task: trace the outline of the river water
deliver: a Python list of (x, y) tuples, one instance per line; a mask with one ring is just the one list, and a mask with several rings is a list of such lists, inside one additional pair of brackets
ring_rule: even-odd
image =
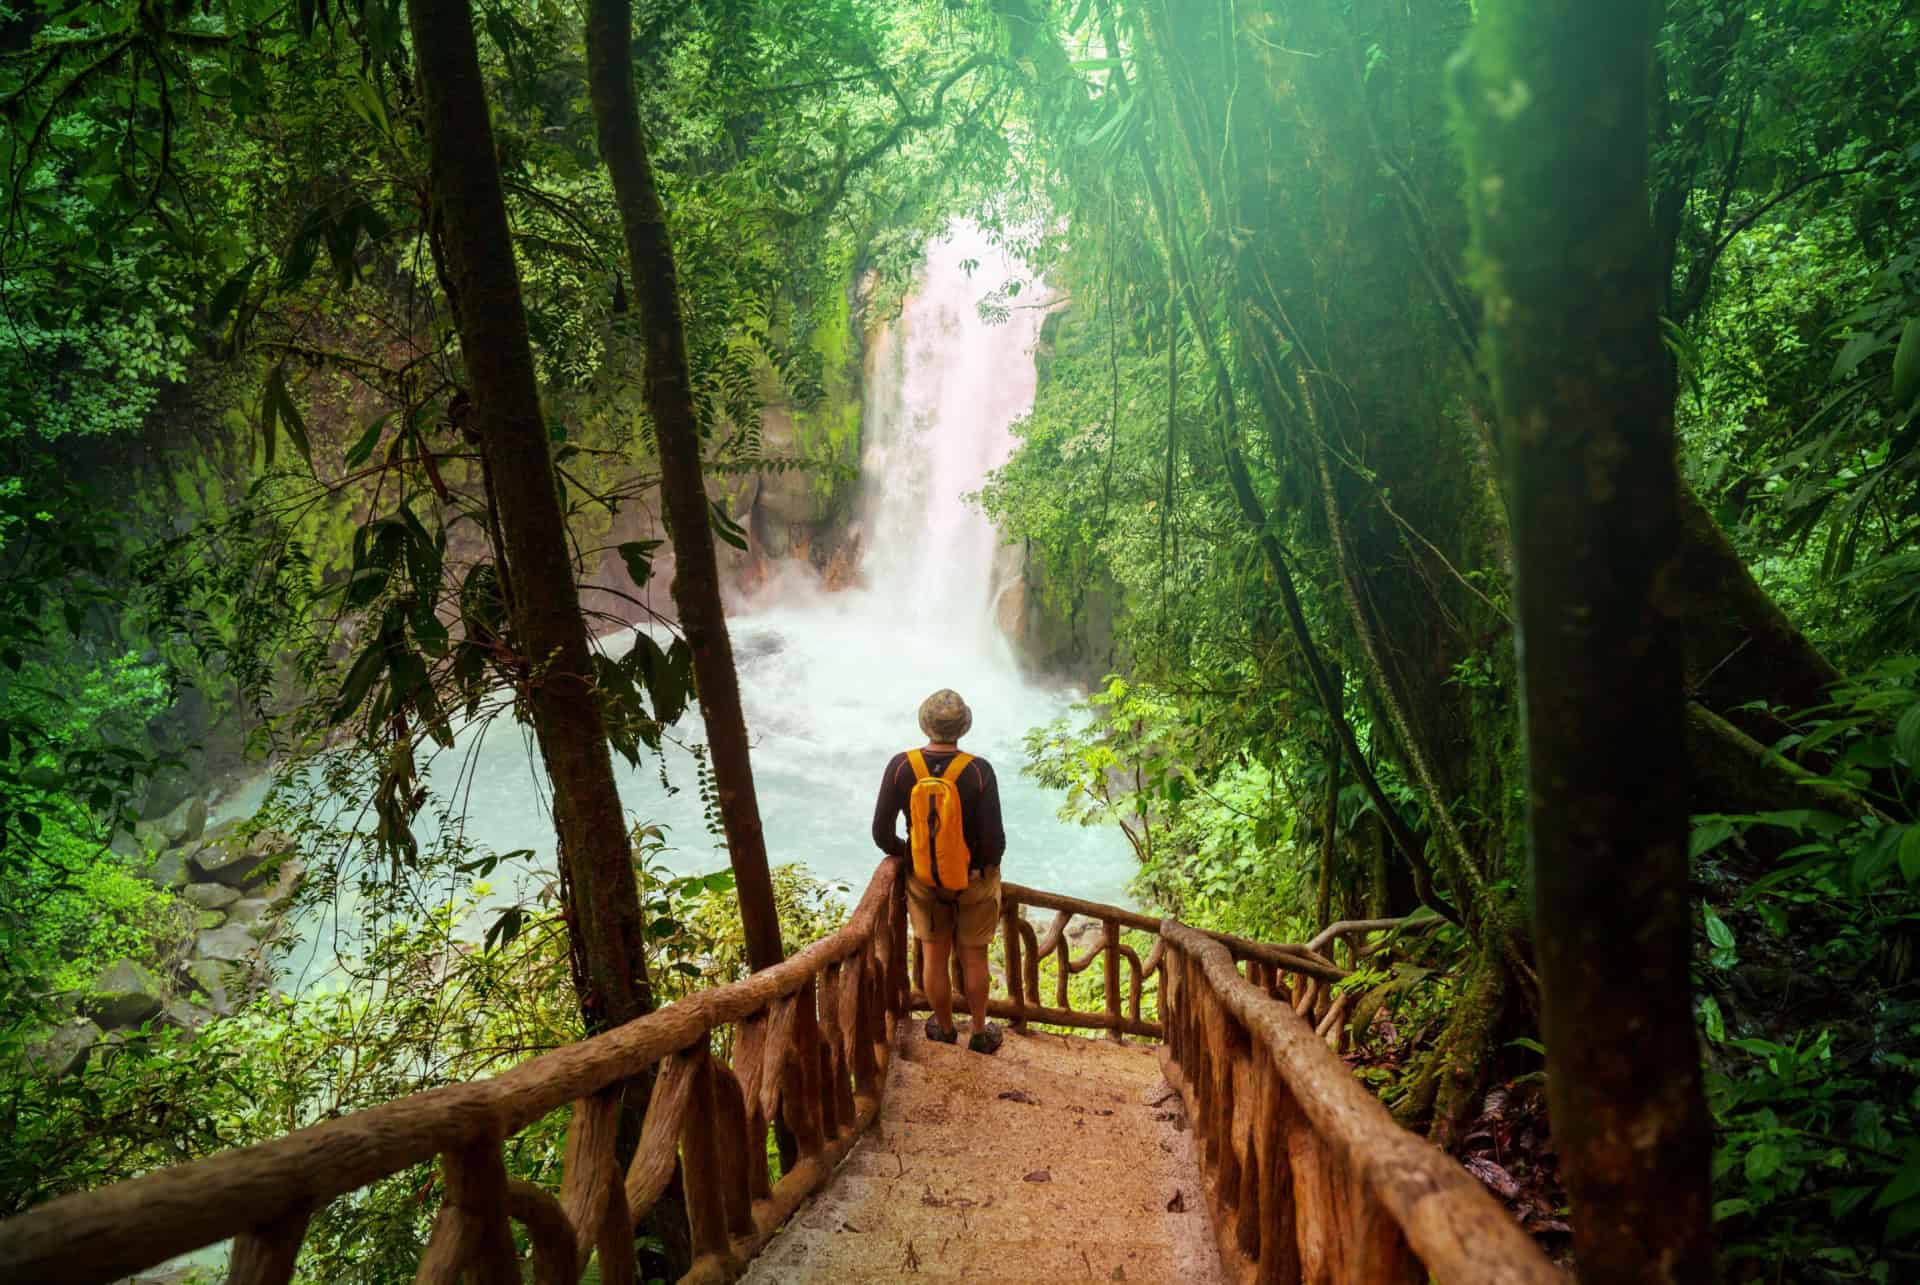
[[(891, 753), (923, 742), (915, 714), (922, 697), (941, 686), (959, 690), (974, 710), (974, 726), (962, 746), (995, 764), (1009, 844), (1002, 869), (1010, 881), (1122, 905), (1135, 863), (1124, 839), (1111, 828), (1083, 828), (1057, 819), (1060, 796), (1022, 775), (1024, 734), (1064, 713), (1077, 693), (1028, 681), (994, 619), (994, 598), (1006, 588), (1010, 559), (989, 519), (965, 500), (1012, 451), (1011, 425), (1031, 408), (1036, 382), (1034, 351), (1045, 309), (1014, 308), (1008, 320), (989, 325), (977, 314), (980, 297), (1016, 269), (978, 231), (963, 225), (928, 249), (925, 267), (899, 316), (871, 339), (863, 431), (862, 584), (829, 593), (807, 569), (791, 565), (730, 616), (769, 858), (776, 864), (795, 862), (859, 895), (879, 858), (869, 832), (878, 780)], [(437, 793), (463, 801), (465, 834), (499, 853), (527, 849), (535, 855), (518, 877), (496, 875), (495, 903), (506, 902), (552, 870), (554, 843), (545, 782), (524, 730), (497, 723), (482, 737), (472, 728), (428, 772)], [(662, 826), (671, 846), (664, 860), (676, 873), (702, 873), (726, 866), (725, 846), (705, 822), (690, 745), (703, 737), (697, 709), (675, 728), (661, 764), (644, 757), (637, 769), (615, 758), (619, 789), (630, 820)], [(317, 979), (339, 939), (322, 924), (313, 923), (282, 963), (296, 988)], [(617, 637), (603, 640), (616, 653), (632, 643)], [(339, 905), (337, 926), (353, 918)]]

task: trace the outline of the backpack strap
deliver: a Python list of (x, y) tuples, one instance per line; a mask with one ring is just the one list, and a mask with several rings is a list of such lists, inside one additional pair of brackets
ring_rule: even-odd
[(931, 775), (922, 752), (919, 748), (907, 751), (906, 756), (909, 764), (913, 770), (916, 782), (927, 779)]
[[(943, 779), (956, 784), (964, 771), (974, 760), (974, 756), (964, 752), (956, 752), (955, 756), (941, 775)], [(920, 752), (914, 751), (915, 755)]]

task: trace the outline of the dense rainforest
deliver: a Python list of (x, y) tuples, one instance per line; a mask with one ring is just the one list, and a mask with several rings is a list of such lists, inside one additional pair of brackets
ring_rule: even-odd
[[(1137, 903), (1204, 929), (1296, 942), (1339, 920), (1414, 919), (1334, 993), (1322, 1028), (1400, 1121), (1457, 1155), (1555, 1256), (1593, 1280), (1899, 1281), (1920, 1267), (1920, 140), (1920, 11), (1901, 0), (1539, 0), (691, 0), (241, 0), (115, 5), (0, 3), (0, 1215), (502, 1067), (776, 961), (845, 919), (837, 891), (763, 830), (726, 608), (788, 565), (835, 587), (857, 577), (866, 338), (899, 314), (930, 242), (966, 219), (1016, 266), (974, 265), (983, 318), (1042, 307), (1038, 392), (1010, 458), (975, 496), (1020, 563), (1027, 665), (1085, 698), (1028, 734), (1025, 772), (1130, 853)], [(425, 1168), (315, 1214), (301, 1279), (410, 1280), (431, 1227)], [(559, 860), (537, 875), (466, 818), (474, 736), (521, 742), (538, 761)], [(622, 762), (696, 794), (727, 869), (691, 874), (615, 784)], [(515, 1177), (551, 1176), (564, 1140), (533, 1129), (507, 1152)], [(305, 987), (299, 967), (344, 942), (344, 985)], [(686, 1262), (666, 1223), (641, 1233), (650, 1268)], [(847, 782), (847, 834), (862, 841), (871, 781)], [(690, 775), (667, 767), (697, 705)]]

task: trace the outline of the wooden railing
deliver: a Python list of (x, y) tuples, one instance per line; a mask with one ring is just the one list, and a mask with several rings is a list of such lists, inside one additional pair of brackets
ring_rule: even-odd
[[(595, 1249), (605, 1285), (627, 1285), (635, 1279), (634, 1225), (655, 1206), (679, 1166), (694, 1260), (686, 1281), (730, 1280), (836, 1166), (880, 1109), (893, 1021), (906, 1011), (906, 915), (898, 862), (884, 861), (845, 927), (772, 969), (696, 995), (599, 1036), (532, 1059), (491, 1080), (433, 1089), (251, 1147), (58, 1199), (0, 1225), (0, 1282), (107, 1282), (231, 1237), (230, 1285), (282, 1285), (290, 1279), (311, 1214), (332, 1200), (438, 1156), (445, 1193), (415, 1280), (519, 1285), (511, 1221), (527, 1229), (536, 1285), (575, 1282)], [(508, 1177), (501, 1154), (506, 1139), (568, 1104), (572, 1107), (559, 1194)], [(639, 1147), (623, 1173), (615, 1161), (615, 1137), (623, 1092), (652, 1081)], [(776, 1119), (789, 1131), (798, 1154), (776, 1184), (769, 1181), (768, 1130)], [(713, 1056), (715, 1030), (733, 1026), (731, 1065)]]
[(1159, 925), (1166, 985), (1161, 1000), (1165, 1037), (1160, 1055), (1167, 1080), (1183, 1095), (1193, 1124), (1224, 1264), (1231, 1279), (1264, 1282), (1335, 1282), (1358, 1285), (1535, 1285), (1565, 1280), (1479, 1182), (1447, 1155), (1399, 1126), (1329, 1047), (1327, 1038), (1305, 1019), (1315, 985), (1303, 981), (1300, 997), (1289, 997), (1272, 974), (1242, 977), (1227, 946), (1174, 920)]
[[(1143, 1004), (1164, 972), (1164, 943), (1160, 935), (1162, 921), (1137, 912), (1003, 882), (1000, 931), (1005, 998), (989, 998), (988, 1012), (1023, 1030), (1031, 1021), (1061, 1027), (1106, 1031), (1112, 1037), (1131, 1035), (1158, 1040), (1164, 1037), (1162, 1022), (1147, 1016)], [(1245, 962), (1252, 973), (1270, 979), (1293, 973), (1319, 985), (1316, 996), (1348, 973), (1320, 952), (1330, 936), (1308, 946), (1263, 943), (1222, 934), (1210, 934), (1235, 960)], [(1104, 967), (1104, 1006), (1099, 1012), (1074, 1009), (1070, 1000), (1070, 980), (1099, 961)], [(915, 1011), (928, 1011), (922, 953), (916, 940), (913, 951), (913, 993), (909, 1002)], [(1071, 926), (1077, 916), (1099, 926), (1099, 932), (1078, 956), (1074, 955)], [(1126, 928), (1155, 936), (1145, 958), (1121, 939)], [(1042, 1002), (1041, 965), (1052, 957), (1053, 1004)], [(1027, 908), (1055, 912), (1043, 937), (1025, 913)], [(959, 1009), (961, 982), (957, 955), (953, 961), (955, 1004)], [(1335, 925), (1343, 934), (1360, 925)]]
[[(515, 1285), (523, 1278), (511, 1223), (525, 1227), (535, 1285), (572, 1285), (596, 1251), (605, 1285), (635, 1281), (634, 1226), (655, 1208), (678, 1167), (694, 1264), (684, 1281), (731, 1280), (838, 1164), (880, 1110), (895, 1023), (925, 1000), (909, 990), (905, 898), (898, 862), (883, 861), (845, 927), (775, 967), (519, 1065), (495, 1079), (427, 1091), (254, 1146), (56, 1200), (0, 1225), (0, 1281), (105, 1283), (231, 1237), (231, 1285), (286, 1285), (311, 1216), (330, 1201), (438, 1157), (444, 1194), (415, 1280)], [(1160, 1039), (1167, 1078), (1188, 1103), (1229, 1276), (1250, 1281), (1396, 1285), (1404, 1281), (1545, 1283), (1560, 1277), (1474, 1178), (1438, 1150), (1399, 1128), (1328, 1047), (1342, 1038), (1344, 1005), (1329, 989), (1348, 972), (1323, 952), (1345, 939), (1353, 963), (1382, 947), (1367, 936), (1417, 920), (1340, 923), (1303, 946), (1252, 942), (1017, 885), (1004, 885), (1001, 929), (1006, 997), (989, 1008), (1018, 1027), (1034, 1022)], [(507, 1175), (502, 1147), (514, 1134), (571, 1105), (558, 1195)], [(623, 1172), (615, 1157), (622, 1097), (643, 1090), (649, 1097), (637, 1147)], [(1105, 1004), (1097, 1013), (1072, 1008), (1068, 981), (1101, 961)], [(1098, 939), (1075, 956), (1068, 931), (1076, 915), (1100, 924)], [(775, 1122), (784, 1126), (782, 1175), (772, 1182), (766, 1143)], [(1041, 1003), (1041, 961), (1055, 960), (1053, 1004)], [(1145, 958), (1121, 939), (1128, 928), (1154, 936)], [(1044, 939), (1026, 917), (1026, 908), (1055, 912)], [(732, 1057), (724, 1064), (713, 1053), (730, 1025)]]

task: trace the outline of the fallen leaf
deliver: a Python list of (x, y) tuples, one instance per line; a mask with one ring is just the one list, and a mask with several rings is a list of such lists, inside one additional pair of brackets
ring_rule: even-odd
[(1463, 1161), (1464, 1166), (1485, 1184), (1505, 1199), (1512, 1200), (1520, 1194), (1521, 1186), (1506, 1169), (1494, 1162), (1481, 1156), (1472, 1156)]
[(1038, 1170), (1027, 1173), (1024, 1177), (1024, 1181), (1032, 1183), (1042, 1183), (1051, 1181), (1050, 1174), (1048, 1170)]
[(1040, 1105), (1039, 1101), (1024, 1091), (1016, 1089), (998, 1093), (997, 1099), (1031, 1105)]

